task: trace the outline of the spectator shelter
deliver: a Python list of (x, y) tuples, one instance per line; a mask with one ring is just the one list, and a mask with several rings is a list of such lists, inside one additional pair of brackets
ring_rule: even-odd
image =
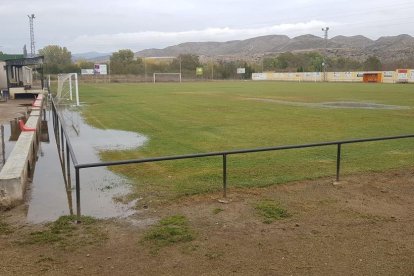
[(43, 79), (43, 62), (44, 58), (43, 56), (31, 57), (24, 57), (24, 55), (14, 55), (0, 54), (0, 89), (3, 95), (8, 95), (12, 100), (18, 95), (28, 95), (38, 94), (42, 91), (44, 86)]

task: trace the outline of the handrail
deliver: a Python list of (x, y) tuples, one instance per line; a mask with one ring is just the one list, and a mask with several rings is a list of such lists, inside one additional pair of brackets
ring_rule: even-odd
[(76, 165), (78, 169), (87, 168), (109, 166), (144, 163), (174, 160), (197, 158), (217, 156), (230, 155), (271, 151), (294, 149), (308, 148), (313, 147), (318, 147), (342, 144), (346, 144), (368, 142), (388, 140), (402, 139), (407, 138), (414, 138), (414, 134), (409, 135), (405, 135), (393, 136), (370, 138), (357, 139), (336, 141), (317, 143), (307, 144), (291, 145), (270, 147), (256, 148), (225, 151), (202, 153), (182, 155), (168, 156), (140, 159), (134, 159), (115, 161), (103, 162), (89, 163), (85, 163)]
[[(336, 168), (336, 181), (339, 181), (341, 158), (341, 149), (343, 144), (349, 144), (370, 142), (390, 140), (401, 139), (414, 138), (414, 134), (409, 134), (393, 136), (354, 139), (305, 144), (279, 146), (244, 149), (212, 152), (180, 155), (165, 156), (149, 158), (124, 160), (103, 162), (87, 163), (78, 163), (76, 156), (70, 141), (69, 136), (66, 130), (63, 126), (63, 121), (60, 114), (57, 111), (56, 105), (53, 99), (51, 99), (56, 139), (58, 146), (59, 153), (61, 156), (63, 167), (65, 167), (65, 150), (70, 153), (66, 155), (66, 176), (69, 183), (71, 178), (69, 159), (71, 159), (75, 169), (76, 185), (76, 201), (78, 222), (81, 218), (80, 181), (80, 169), (100, 167), (124, 165), (176, 160), (209, 157), (218, 156), (222, 156), (223, 182), (223, 196), (226, 197), (227, 193), (227, 156), (232, 155), (263, 152), (296, 149), (330, 146), (337, 145)], [(61, 132), (63, 136), (58, 137)]]
[[(61, 129), (65, 137), (66, 143), (67, 143), (67, 147), (69, 150), (71, 156), (72, 162), (76, 168), (77, 164), (78, 166), (78, 162), (74, 151), (70, 141), (69, 136), (65, 128), (63, 126)], [(51, 99), (52, 107), (54, 115), (55, 115), (60, 123), (63, 124), (63, 119), (62, 119), (60, 114), (57, 111), (56, 104), (53, 99), (52, 97)]]

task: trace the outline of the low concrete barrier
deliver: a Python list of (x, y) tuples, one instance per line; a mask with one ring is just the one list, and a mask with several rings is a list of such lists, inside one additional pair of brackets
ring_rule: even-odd
[(41, 128), (40, 126), (43, 102), (43, 98), (41, 107), (33, 107), (30, 116), (24, 125), (29, 128), (35, 128), (37, 131), (22, 131), (14, 147), (0, 173), (0, 207), (5, 208), (10, 208), (23, 202), (27, 183), (31, 180), (34, 170)]

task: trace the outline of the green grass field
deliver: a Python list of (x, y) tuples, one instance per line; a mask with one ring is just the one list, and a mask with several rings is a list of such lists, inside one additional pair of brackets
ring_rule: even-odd
[[(88, 122), (95, 127), (133, 131), (149, 136), (149, 141), (144, 147), (129, 151), (110, 151), (101, 153), (102, 160), (117, 160), (260, 147), (307, 143), (346, 139), (372, 137), (414, 133), (414, 85), (358, 84), (250, 82), (215, 82), (211, 83), (137, 84), (83, 84), (80, 89), (82, 100), (88, 104), (82, 113)], [(335, 175), (336, 147), (332, 147), (228, 156), (228, 175), (229, 187), (254, 187)], [(134, 184), (136, 195), (169, 199), (182, 195), (221, 190), (221, 157), (208, 158), (115, 167), (111, 169), (130, 178)], [(377, 171), (414, 165), (414, 139), (406, 140), (379, 142), (343, 146), (343, 174), (368, 171)], [(312, 103), (344, 101), (363, 102), (392, 105), (408, 106), (412, 109), (391, 110), (357, 109), (335, 109), (301, 106), (254, 100), (250, 98), (272, 99), (291, 102)]]

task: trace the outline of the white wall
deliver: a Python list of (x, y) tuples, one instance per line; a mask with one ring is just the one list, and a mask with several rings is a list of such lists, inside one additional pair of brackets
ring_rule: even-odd
[[(409, 69), (406, 73), (400, 74), (396, 71), (355, 72), (327, 72), (327, 82), (363, 82), (363, 73), (382, 73), (382, 83), (396, 83), (400, 81), (399, 78), (403, 76), (406, 82), (414, 83), (414, 69)], [(288, 73), (280, 73), (267, 72), (263, 73), (256, 73), (252, 74), (252, 80), (288, 81), (292, 81), (299, 82), (303, 81), (306, 82), (319, 82), (323, 81), (323, 73), (317, 72), (308, 72), (302, 73), (303, 72)]]
[(4, 67), (6, 63), (4, 61), (0, 61), (0, 89), (4, 89), (7, 88), (7, 80), (6, 69), (5, 71)]

